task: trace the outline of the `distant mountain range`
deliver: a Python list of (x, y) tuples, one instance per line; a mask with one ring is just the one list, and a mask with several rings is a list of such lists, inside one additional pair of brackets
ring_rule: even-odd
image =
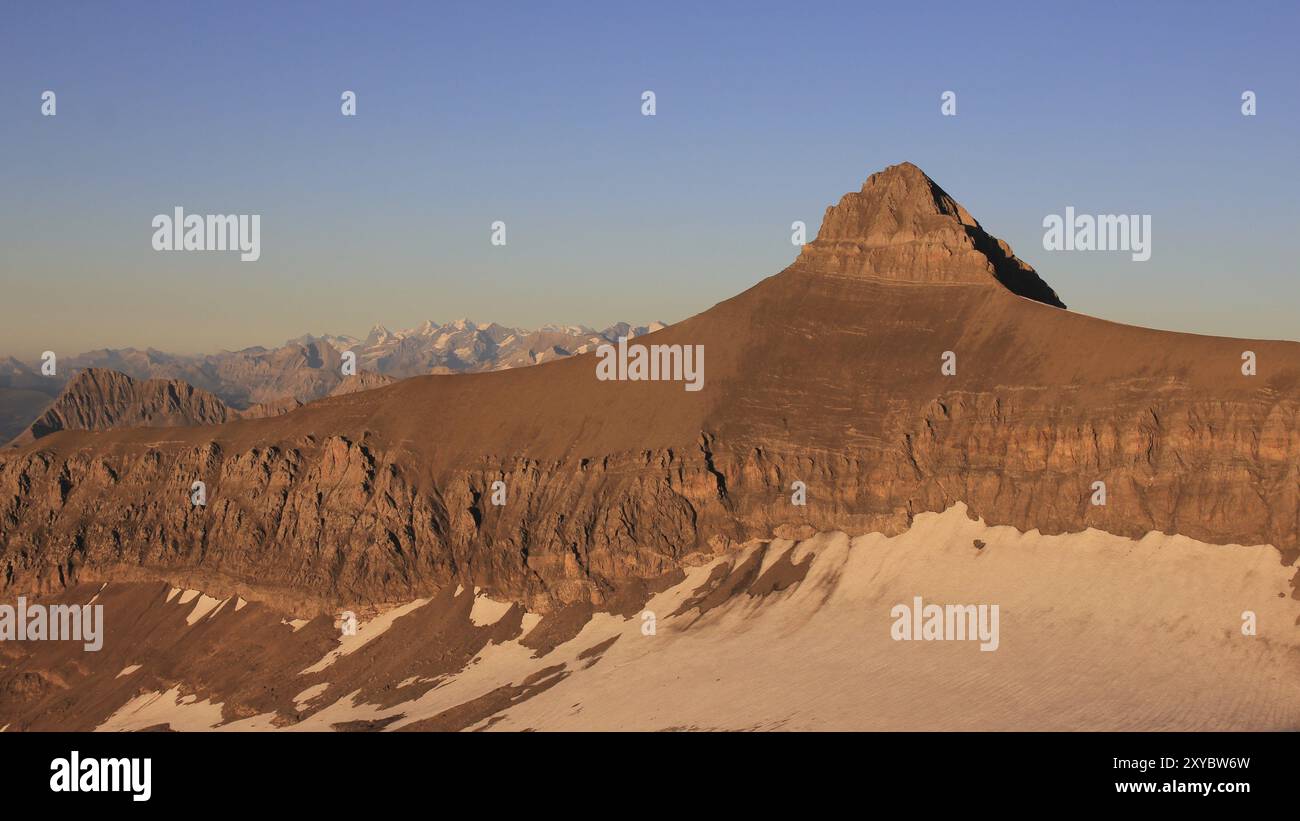
[[(394, 332), (377, 324), (364, 339), (344, 335), (300, 336), (277, 348), (255, 347), (206, 355), (178, 355), (152, 349), (101, 349), (58, 359), (57, 376), (42, 376), (38, 363), (25, 363), (13, 357), (0, 360), (0, 444), (24, 433), (24, 441), (50, 430), (68, 428), (101, 429), (122, 424), (176, 424), (224, 421), (231, 418), (276, 415), (323, 396), (381, 385), (388, 381), (424, 374), (489, 371), (526, 366), (582, 353), (623, 336), (631, 338), (666, 327), (662, 322), (640, 327), (621, 322), (599, 331), (581, 325), (548, 325), (531, 331), (462, 319), (442, 325), (429, 321), (411, 329)], [(147, 390), (137, 384), (149, 380), (182, 383), (203, 392), (196, 408), (181, 409), (187, 402), (167, 404), (165, 396), (185, 394), (181, 386), (151, 385)], [(115, 371), (134, 380), (130, 385), (102, 375), (73, 384), (69, 380), (90, 369)], [(344, 380), (341, 355), (347, 350), (357, 354), (358, 379)], [(146, 395), (161, 403), (127, 408), (121, 402)], [(106, 400), (112, 408), (100, 413), (90, 405)], [(224, 410), (216, 412), (207, 395), (219, 400)], [(71, 396), (60, 396), (65, 386), (75, 388)]]

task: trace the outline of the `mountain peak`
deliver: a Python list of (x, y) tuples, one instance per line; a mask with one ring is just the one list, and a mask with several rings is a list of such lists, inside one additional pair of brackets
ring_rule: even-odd
[(391, 336), (391, 331), (381, 324), (376, 323), (370, 330), (365, 340), (366, 344), (377, 344), (387, 339)]
[(836, 205), (828, 207), (816, 239), (803, 247), (796, 265), (832, 274), (931, 284), (967, 283), (982, 284), (999, 283), (1016, 294), (1059, 307), (1065, 307), (1051, 288), (1041, 280), (1031, 266), (1016, 258), (1007, 244), (987, 233), (965, 209), (917, 166), (906, 161), (871, 175), (858, 192), (846, 193)]
[(112, 369), (91, 367), (77, 371), (69, 380), (53, 403), (13, 443), (21, 445), (61, 430), (102, 430), (115, 427), (159, 427), (219, 424), (234, 418), (235, 414), (216, 396), (177, 379), (152, 379), (141, 381)]

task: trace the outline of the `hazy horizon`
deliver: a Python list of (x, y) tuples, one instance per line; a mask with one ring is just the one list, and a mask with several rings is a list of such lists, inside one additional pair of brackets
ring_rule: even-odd
[[(98, 346), (74, 351), (66, 350), (62, 353), (75, 356), (102, 350), (153, 350), (176, 356), (202, 356), (258, 348), (275, 349), (309, 336), (318, 340), (327, 338), (350, 337), (363, 342), (371, 330), (382, 325), (389, 333), (401, 333), (414, 330), (423, 322), (408, 326), (396, 326), (386, 323), (379, 322), (360, 332), (307, 331), (268, 342), (255, 342), (243, 346), (190, 351), (165, 349), (155, 345), (114, 347), (108, 346)], [(495, 324), (521, 331), (530, 332), (543, 330), (547, 326), (583, 327), (597, 333), (608, 329), (622, 321), (635, 328), (649, 326), (661, 320), (628, 321), (620, 320), (593, 326), (582, 323), (545, 323), (532, 327), (513, 326), (473, 317), (457, 317), (440, 321), (436, 319), (429, 320), (440, 326), (446, 326), (462, 320), (473, 322), (480, 327)], [(41, 350), (29, 356), (25, 350), (22, 355), (0, 352), (0, 359), (12, 358), (39, 369), (41, 362)]]
[[(285, 4), (180, 10), (157, 2), (95, 7), (56, 3), (11, 9), (0, 46), (0, 170), (1, 355), (31, 362), (47, 349), (65, 354), (131, 346), (188, 355), (279, 344), (306, 333), (363, 335), (376, 322), (395, 330), (461, 317), (519, 327), (680, 321), (746, 289), (792, 262), (791, 221), (804, 220), (811, 241), (825, 208), (888, 164), (913, 161), (1038, 272), (1072, 310), (1127, 324), (1210, 335), (1300, 340), (1300, 277), (1291, 239), (1299, 167), (1295, 35), (1300, 10), (1281, 2), (1241, 9), (1202, 4), (1115, 5), (1072, 14), (1026, 4), (932, 9), (669, 4), (652, 10), (614, 11), (601, 7), (430, 8), (422, 4)], [(261, 257), (153, 251), (151, 219), (178, 206), (191, 213), (261, 214)], [(1151, 214), (1154, 252), (1146, 263), (1121, 252), (1050, 252), (1043, 249), (1043, 218), (1071, 206), (1084, 213)], [(357, 117), (340, 115), (340, 94), (357, 93)], [(940, 94), (957, 93), (958, 116), (942, 117)], [(1257, 94), (1258, 115), (1241, 116), (1241, 93)], [(488, 242), (495, 220), (507, 223), (507, 246)], [(57, 92), (57, 115), (41, 116), (41, 94)], [(656, 116), (641, 116), (644, 90), (656, 92)]]

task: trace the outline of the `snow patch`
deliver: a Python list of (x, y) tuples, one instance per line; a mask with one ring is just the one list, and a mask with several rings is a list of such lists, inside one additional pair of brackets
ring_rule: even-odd
[(484, 595), (476, 595), (470, 614), (470, 620), (475, 626), (482, 627), (490, 626), (497, 623), (514, 605), (510, 602), (499, 602), (491, 599)]
[[(196, 623), (201, 619), (211, 614), (224, 603), (225, 600), (219, 600), (196, 591), (198, 598), (198, 602), (186, 619), (187, 624), (191, 626)], [(186, 603), (183, 596), (181, 603)]]
[(330, 686), (329, 682), (323, 682), (307, 688), (292, 698), (297, 710), (300, 711), (307, 709), (307, 702), (309, 702), (326, 691)]

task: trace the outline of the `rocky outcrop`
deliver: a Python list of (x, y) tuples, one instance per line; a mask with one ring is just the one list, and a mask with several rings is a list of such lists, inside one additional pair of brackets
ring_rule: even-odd
[(369, 371), (362, 371), (353, 376), (343, 377), (342, 381), (330, 391), (330, 396), (340, 396), (381, 387), (396, 381), (397, 378)]
[(803, 267), (848, 275), (869, 276), (919, 283), (988, 283), (992, 278), (1013, 292), (1057, 307), (1066, 307), (1031, 267), (1014, 256), (1007, 244), (989, 235), (967, 211), (912, 163), (902, 163), (869, 177), (859, 192), (846, 194), (838, 204), (827, 208), (817, 239), (803, 248), (798, 261)]
[[(0, 457), (0, 584), (13, 591), (54, 590), (76, 581), (158, 578), (221, 595), (302, 601), (325, 610), (342, 603), (407, 601), (455, 585), (478, 586), (544, 613), (562, 604), (603, 603), (622, 585), (667, 574), (745, 540), (835, 530), (900, 532), (919, 514), (964, 502), (987, 522), (1052, 533), (1095, 527), (1134, 537), (1155, 529), (1213, 543), (1275, 544), (1293, 562), (1300, 528), (1300, 345), (1176, 334), (1116, 325), (1020, 297), (996, 274), (1011, 250), (971, 233), (978, 225), (918, 170), (898, 166), (872, 178), (847, 211), (832, 213), (824, 234), (790, 268), (704, 313), (638, 340), (650, 344), (700, 344), (706, 351), (705, 389), (685, 392), (681, 382), (600, 382), (592, 354), (505, 372), (421, 377), (309, 404), (289, 415), (212, 427), (83, 434), (67, 430)], [(189, 503), (194, 480), (208, 488), (205, 508)], [(1246, 376), (1240, 366), (1246, 349), (1258, 359), (1258, 376)], [(795, 481), (805, 485), (807, 505), (792, 503)], [(1105, 484), (1105, 504), (1094, 504), (1097, 481)], [(891, 244), (886, 225), (903, 233)]]
[[(291, 396), (252, 405), (242, 410), (230, 408), (217, 397), (180, 380), (154, 379), (139, 381), (111, 369), (89, 368), (74, 375), (53, 402), (10, 446), (17, 447), (61, 430), (103, 430), (134, 427), (165, 427), (218, 424), (239, 419), (258, 419), (283, 415), (303, 406), (303, 402)], [(395, 382), (394, 378), (363, 370), (354, 376), (342, 377), (327, 395), (340, 396), (371, 389)]]
[(293, 411), (302, 406), (303, 402), (293, 397), (285, 397), (278, 400), (254, 404), (241, 411), (237, 411), (239, 418), (250, 419), (256, 419), (277, 416)]
[(150, 380), (139, 382), (126, 375), (111, 370), (92, 368), (78, 372), (67, 384), (51, 406), (14, 440), (19, 446), (60, 430), (103, 430), (119, 427), (166, 427), (184, 425), (220, 424), (236, 416), (221, 400), (209, 393), (178, 380)]

